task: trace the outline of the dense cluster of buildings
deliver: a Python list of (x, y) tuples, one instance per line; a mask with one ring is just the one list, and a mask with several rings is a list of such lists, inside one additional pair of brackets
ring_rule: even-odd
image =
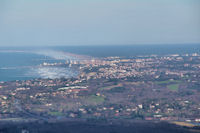
[[(21, 117), (30, 118), (34, 117), (38, 119), (65, 118), (82, 118), (86, 119), (95, 118), (102, 118), (115, 119), (119, 118), (153, 120), (182, 121), (199, 123), (200, 109), (199, 99), (200, 73), (200, 56), (197, 54), (187, 55), (176, 55), (157, 56), (159, 55), (128, 57), (110, 57), (98, 59), (97, 58), (78, 61), (67, 61), (65, 65), (79, 69), (80, 73), (77, 77), (67, 79), (63, 78), (57, 79), (38, 79), (21, 81), (3, 82), (0, 83), (0, 119)], [(61, 64), (48, 64), (46, 63), (42, 65), (63, 65)]]

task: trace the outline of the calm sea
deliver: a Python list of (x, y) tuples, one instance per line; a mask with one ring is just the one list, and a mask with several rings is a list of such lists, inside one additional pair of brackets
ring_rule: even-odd
[(98, 57), (117, 56), (127, 56), (146, 55), (156, 54), (158, 55), (177, 54), (196, 53), (200, 53), (200, 44), (189, 44), (165, 45), (161, 45), (119, 45), (113, 46), (115, 45), (101, 46), (80, 46), (62, 47), (50, 47), (56, 50), (61, 50), (73, 53), (80, 54), (88, 55)]
[(160, 54), (158, 55), (167, 54), (177, 54), (196, 53), (200, 53), (200, 45), (195, 44), (189, 45), (136, 45), (132, 46), (128, 45), (114, 46), (108, 45), (110, 46), (73, 46), (51, 47), (46, 48), (42, 47), (34, 48), (21, 47), (16, 48), (10, 47), (8, 48), (4, 47), (0, 48), (0, 81), (24, 80), (38, 78), (52, 78), (69, 77), (76, 76), (78, 72), (73, 70), (69, 68), (61, 67), (46, 67), (39, 65), (44, 62), (51, 63), (56, 63), (63, 62), (67, 59), (70, 59), (71, 57), (65, 55), (60, 51), (92, 56), (96, 57), (117, 56), (130, 56), (141, 55)]
[(37, 53), (33, 53), (21, 51), (20, 52), (18, 51), (12, 50), (14, 51), (1, 51), (0, 54), (0, 81), (6, 81), (21, 80), (25, 80), (37, 78), (52, 78), (50, 79), (65, 77), (71, 77), (76, 76), (77, 72), (69, 68), (64, 67), (60, 66), (44, 66), (40, 64), (43, 64), (44, 62), (49, 63), (62, 63), (66, 61), (62, 59), (56, 59), (50, 56), (42, 55), (41, 55)]

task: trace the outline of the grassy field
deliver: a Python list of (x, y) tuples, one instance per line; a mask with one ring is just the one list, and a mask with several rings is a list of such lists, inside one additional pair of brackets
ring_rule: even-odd
[(177, 83), (181, 83), (181, 81), (179, 80), (166, 80), (164, 81), (156, 81), (155, 83), (159, 85), (164, 84)]
[(170, 85), (169, 85), (166, 87), (173, 91), (178, 91), (179, 87), (179, 84), (172, 84)]
[(111, 90), (112, 88), (121, 87), (122, 87), (122, 84), (120, 84), (116, 85), (108, 86), (100, 88), (100, 90)]
[(105, 98), (101, 96), (91, 95), (90, 96), (83, 98), (83, 102), (84, 101), (88, 104), (96, 104), (94, 105), (99, 104), (100, 104), (104, 102), (105, 100)]
[(190, 124), (192, 123), (182, 122), (178, 122), (176, 121), (171, 123), (181, 126), (190, 127), (194, 127), (196, 125)]
[(50, 115), (55, 116), (61, 116), (64, 115), (60, 112), (49, 112)]
[(111, 89), (107, 92), (114, 93), (121, 93), (125, 91), (126, 89), (123, 87), (116, 87)]
[(100, 103), (104, 102), (104, 98), (101, 96), (97, 96), (93, 95), (91, 96), (87, 99), (96, 103)]

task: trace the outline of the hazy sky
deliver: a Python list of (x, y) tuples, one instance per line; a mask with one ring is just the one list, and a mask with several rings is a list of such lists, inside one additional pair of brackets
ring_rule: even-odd
[(0, 0), (0, 46), (39, 45), (81, 45), (114, 44), (156, 44), (187, 43), (200, 43), (200, 0)]

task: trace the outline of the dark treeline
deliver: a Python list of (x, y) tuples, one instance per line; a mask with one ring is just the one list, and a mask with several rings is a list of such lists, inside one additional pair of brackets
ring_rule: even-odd
[(46, 122), (42, 123), (35, 122), (33, 123), (26, 123), (22, 124), (18, 123), (18, 124), (11, 123), (1, 124), (0, 122), (0, 133), (188, 133), (192, 133), (192, 129), (181, 127), (167, 123), (163, 122), (159, 123), (143, 122), (131, 122), (133, 123), (123, 122), (114, 123), (108, 122), (64, 122), (50, 123)]

